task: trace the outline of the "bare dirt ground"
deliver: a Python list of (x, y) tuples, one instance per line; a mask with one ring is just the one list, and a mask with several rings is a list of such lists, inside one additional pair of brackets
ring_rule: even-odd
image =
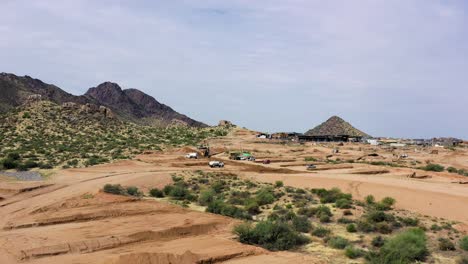
[[(330, 259), (299, 252), (269, 252), (263, 249), (237, 242), (231, 232), (232, 228), (238, 221), (222, 216), (205, 213), (195, 208), (183, 208), (165, 201), (149, 198), (139, 199), (102, 193), (100, 189), (107, 183), (137, 186), (146, 193), (153, 187), (162, 188), (171, 181), (171, 174), (184, 171), (211, 170), (231, 172), (243, 177), (266, 182), (283, 181), (285, 185), (306, 188), (325, 188), (338, 187), (360, 200), (370, 193), (379, 198), (390, 196), (397, 200), (396, 208), (412, 211), (433, 218), (442, 218), (460, 222), (456, 227), (462, 231), (468, 231), (468, 185), (457, 183), (468, 180), (468, 178), (445, 172), (428, 172), (416, 169), (369, 165), (360, 163), (346, 163), (334, 164), (322, 162), (325, 158), (345, 160), (370, 160), (390, 162), (395, 158), (394, 153), (406, 153), (410, 160), (424, 165), (428, 162), (468, 169), (468, 150), (440, 150), (438, 155), (429, 154), (431, 149), (408, 149), (392, 151), (360, 144), (347, 144), (340, 146), (333, 144), (282, 144), (278, 142), (256, 139), (253, 133), (245, 130), (236, 130), (232, 135), (221, 139), (213, 139), (209, 143), (218, 153), (210, 160), (223, 160), (227, 165), (221, 169), (212, 169), (207, 166), (208, 159), (188, 160), (183, 157), (190, 148), (168, 150), (163, 152), (140, 155), (136, 159), (79, 169), (59, 170), (45, 181), (14, 181), (8, 178), (0, 177), (0, 263), (99, 263), (114, 264), (133, 263), (150, 264), (173, 263), (331, 263)], [(228, 151), (248, 150), (256, 156), (258, 161), (269, 159), (272, 163), (228, 160)], [(307, 171), (305, 164), (316, 163), (318, 170)], [(415, 172), (419, 176), (428, 176), (420, 179), (407, 177)], [(332, 156), (332, 149), (339, 147), (340, 152)], [(318, 161), (305, 161), (306, 157), (315, 157)]]

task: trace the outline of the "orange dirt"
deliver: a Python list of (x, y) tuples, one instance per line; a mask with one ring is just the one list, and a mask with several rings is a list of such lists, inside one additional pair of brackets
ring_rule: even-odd
[[(303, 157), (316, 157), (324, 160), (334, 148), (339, 147), (340, 153), (333, 155), (342, 160), (357, 159), (369, 153), (378, 153), (378, 157), (371, 157), (384, 161), (392, 161), (393, 154), (388, 150), (361, 144), (347, 144), (340, 146), (333, 144), (279, 144), (275, 141), (256, 139), (254, 133), (241, 131), (225, 138), (214, 139), (209, 142), (211, 148), (225, 148), (229, 145), (229, 151), (249, 149), (256, 157), (261, 155), (279, 161), (271, 164), (262, 164), (246, 161), (231, 161), (224, 150), (210, 159), (222, 160), (227, 164), (224, 168), (208, 168), (209, 159), (189, 160), (182, 157), (190, 148), (170, 150), (139, 155), (137, 160), (129, 160), (85, 168), (61, 170), (44, 182), (20, 182), (0, 178), (0, 263), (56, 264), (63, 263), (99, 263), (112, 264), (135, 263), (141, 264), (226, 263), (328, 263), (326, 258), (301, 252), (269, 252), (258, 247), (242, 244), (236, 241), (231, 231), (238, 220), (183, 208), (164, 201), (147, 198), (141, 200), (102, 193), (100, 189), (107, 183), (137, 186), (145, 192), (154, 187), (161, 188), (172, 182), (171, 174), (186, 171), (204, 170), (238, 175), (243, 178), (267, 182), (283, 181), (285, 185), (306, 188), (327, 188), (338, 187), (360, 200), (370, 193), (379, 199), (388, 196), (396, 198), (397, 207), (433, 217), (439, 217), (460, 222), (455, 227), (461, 231), (468, 232), (468, 185), (451, 183), (465, 181), (466, 177), (448, 173), (424, 172), (417, 169), (375, 166), (360, 163), (331, 165), (318, 165), (328, 169), (314, 172), (306, 170)], [(423, 164), (429, 159), (442, 165), (468, 169), (468, 151), (463, 149), (456, 152), (439, 148), (439, 155), (431, 155), (429, 149), (415, 152), (405, 150), (411, 160)], [(413, 172), (431, 177), (424, 179), (408, 178)]]

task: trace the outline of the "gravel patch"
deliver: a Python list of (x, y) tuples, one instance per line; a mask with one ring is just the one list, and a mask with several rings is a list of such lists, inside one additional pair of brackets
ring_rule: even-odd
[(11, 172), (1, 172), (0, 170), (0, 175), (16, 178), (17, 180), (28, 181), (39, 181), (43, 180), (42, 176), (39, 172), (31, 171)]

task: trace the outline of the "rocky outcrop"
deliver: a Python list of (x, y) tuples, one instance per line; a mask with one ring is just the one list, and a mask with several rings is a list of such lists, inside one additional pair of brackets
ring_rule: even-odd
[(235, 125), (231, 122), (227, 120), (221, 120), (218, 122), (218, 126), (227, 127), (233, 126)]

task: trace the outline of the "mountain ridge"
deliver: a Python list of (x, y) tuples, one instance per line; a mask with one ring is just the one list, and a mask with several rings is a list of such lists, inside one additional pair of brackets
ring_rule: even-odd
[(104, 106), (112, 110), (120, 119), (142, 125), (167, 126), (176, 123), (196, 127), (208, 127), (203, 123), (195, 120), (185, 115), (179, 113), (170, 107), (159, 102), (153, 97), (135, 88), (127, 89), (123, 89), (116, 83), (107, 81), (102, 83), (95, 87), (91, 87), (84, 95), (74, 95), (53, 84), (48, 84), (38, 79), (33, 78), (29, 76), (20, 76), (10, 73), (0, 73), (0, 113), (8, 111), (23, 104), (29, 96), (35, 95), (39, 95), (44, 99), (60, 104), (71, 102), (81, 104), (95, 104), (99, 106)]

